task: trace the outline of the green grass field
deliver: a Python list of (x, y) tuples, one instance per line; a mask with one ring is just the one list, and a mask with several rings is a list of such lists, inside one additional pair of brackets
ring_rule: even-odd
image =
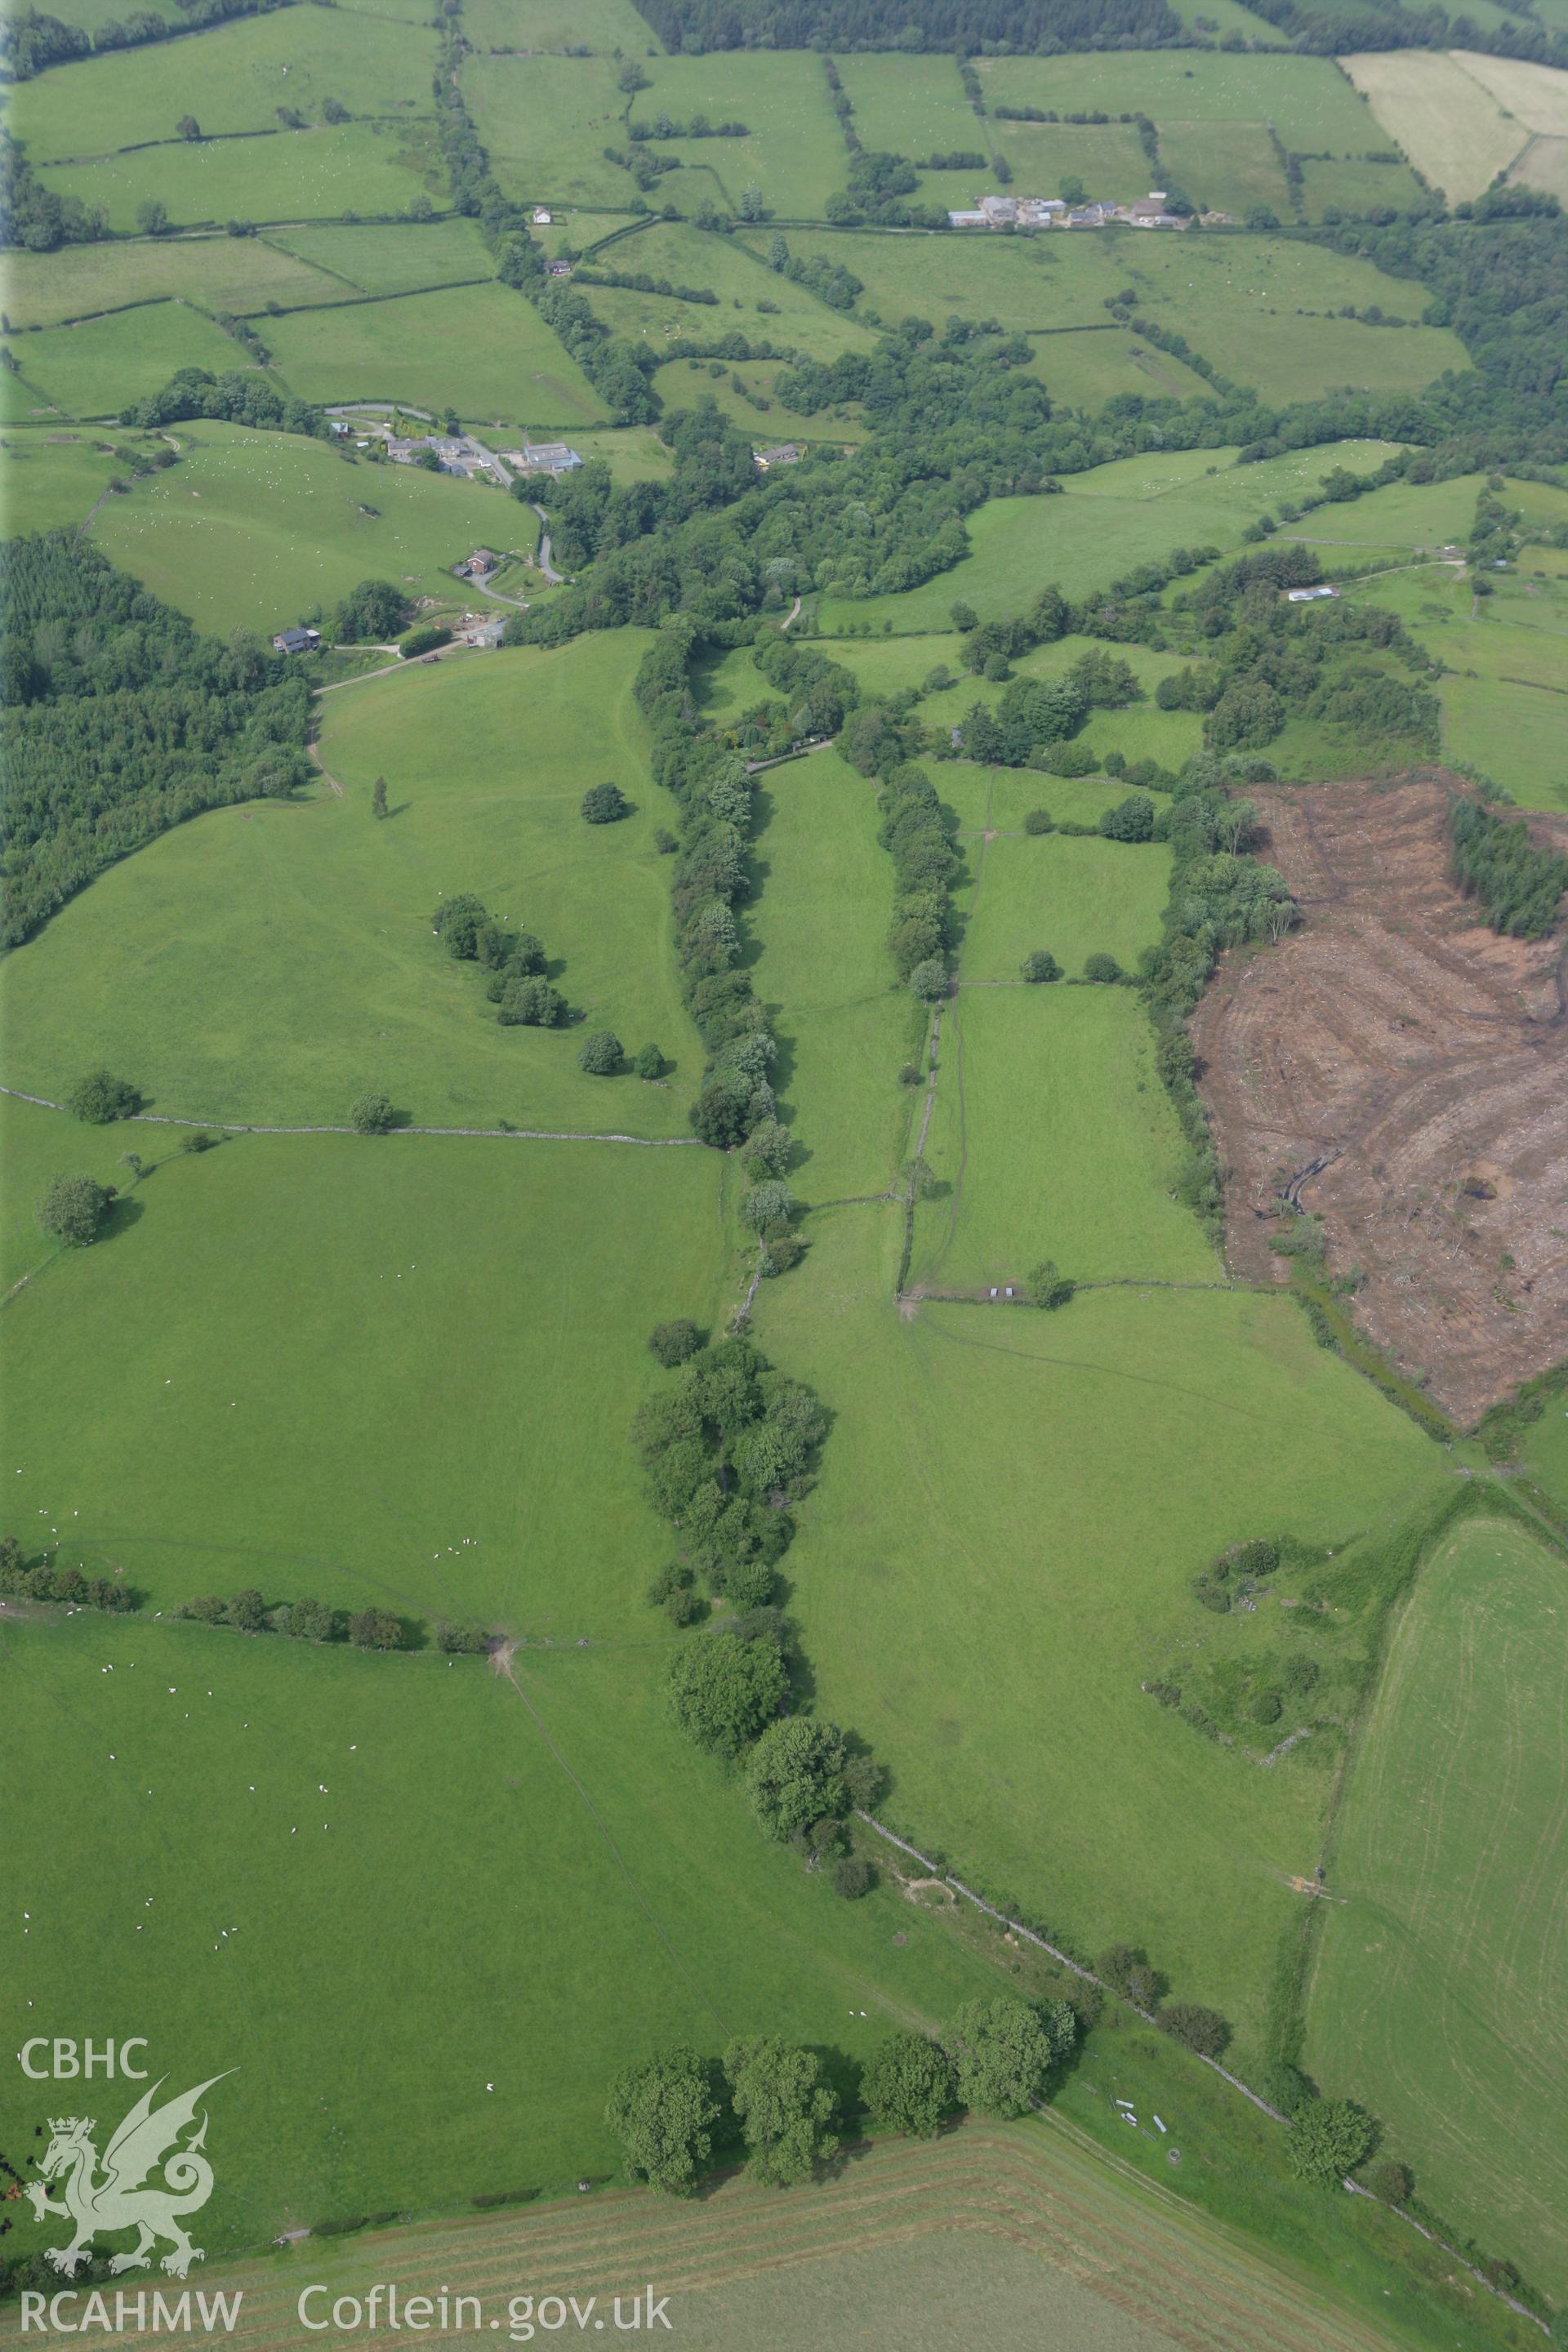
[(1055, 404), (1097, 414), (1106, 402), (1131, 393), (1151, 399), (1186, 399), (1203, 396), (1204, 380), (1184, 364), (1140, 338), (1118, 331), (1085, 330), (1039, 335), (1034, 341), (1033, 372), (1042, 379)]
[[(426, 113), (437, 48), (435, 31), (311, 6), (241, 18), (173, 43), (150, 44), (54, 68), (19, 86), (8, 110), (13, 134), (26, 142), (33, 163), (102, 156), (148, 142), (175, 141), (181, 118), (193, 115), (210, 143), (235, 133), (272, 130), (281, 105), (320, 123), (323, 100), (333, 98), (357, 116)], [(220, 143), (214, 164), (222, 171)]]
[(416, 194), (441, 193), (432, 177), (426, 124), (372, 121), (190, 144), (180, 142), (78, 163), (42, 166), (39, 175), (47, 188), (105, 210), (110, 228), (126, 233), (136, 227), (138, 208), (147, 201), (162, 202), (175, 226), (220, 224), (236, 217), (266, 224), (336, 218), (348, 212), (401, 214)]
[(841, 80), (853, 107), (855, 131), (866, 150), (895, 152), (918, 164), (933, 153), (958, 152), (990, 152), (990, 141), (965, 98), (954, 58), (939, 54), (910, 56), (849, 54), (837, 59)]
[(453, 406), (468, 419), (504, 423), (531, 431), (605, 420), (605, 406), (538, 310), (509, 287), (489, 283), (300, 312), (269, 322), (265, 334), (278, 373), (300, 397), (315, 402), (385, 399), (413, 403), (436, 411)]
[[(1151, 185), (1165, 184), (1149, 163), (1133, 125), (1114, 122), (1105, 125), (1041, 124), (991, 120), (988, 125), (994, 152), (1006, 159), (1012, 172), (1012, 185), (1024, 194), (1058, 196), (1064, 178), (1079, 178), (1091, 200), (1127, 204), (1143, 195)], [(984, 189), (993, 185), (989, 172), (981, 178)]]
[(464, 60), (461, 80), (465, 99), (500, 184), (510, 195), (553, 204), (577, 203), (622, 210), (637, 189), (626, 172), (603, 159), (602, 149), (608, 144), (625, 152), (624, 100), (616, 84), (616, 65), (607, 58), (576, 58), (470, 56)]
[(676, 139), (658, 142), (657, 152), (678, 159), (682, 168), (659, 185), (683, 209), (689, 209), (716, 183), (734, 207), (747, 186), (760, 186), (768, 212), (782, 218), (822, 218), (828, 196), (846, 184), (848, 161), (829, 101), (829, 92), (820, 60), (807, 52), (738, 50), (711, 55), (642, 60), (650, 85), (633, 99), (631, 120), (652, 124), (661, 110), (682, 125), (701, 112), (713, 123), (743, 121), (750, 135), (742, 139)]
[[(1417, 640), (1445, 665), (1436, 688), (1441, 707), (1443, 749), (1447, 759), (1485, 771), (1526, 807), (1568, 810), (1568, 782), (1563, 753), (1563, 649), (1568, 631), (1568, 583), (1550, 572), (1536, 579), (1536, 551), (1527, 550), (1515, 569), (1497, 579), (1498, 593), (1479, 603), (1472, 597), (1469, 575), (1446, 565), (1421, 566), (1352, 593), (1396, 612)], [(1362, 503), (1371, 507), (1392, 494), (1379, 491)]]
[[(1093, 775), (1077, 779), (1048, 777), (1035, 772), (986, 767), (955, 759), (931, 764), (930, 771), (942, 801), (965, 835), (993, 831), (1020, 834), (1026, 814), (1044, 805), (1058, 822), (1096, 824), (1102, 811), (1125, 796), (1127, 786), (1112, 778)], [(1089, 873), (1081, 866), (1075, 877), (1074, 904), (1078, 903)], [(965, 958), (973, 951), (976, 934), (972, 923), (966, 936)], [(1074, 845), (1088, 848), (1093, 860), (1098, 845), (1091, 842)], [(987, 887), (998, 878), (994, 869), (987, 877)]]
[(1412, 281), (1394, 278), (1362, 260), (1265, 236), (1143, 236), (1130, 254), (1125, 236), (1116, 242), (1127, 284), (1137, 289), (1140, 307), (1221, 369), (1276, 402), (1317, 398), (1343, 388), (1374, 392), (1416, 391), (1447, 369), (1463, 373), (1469, 364), (1463, 346), (1449, 330), (1407, 324), (1394, 330), (1334, 315), (1343, 304), (1381, 307), (1387, 318), (1414, 321), (1424, 305), (1421, 289)]
[(342, 290), (336, 281), (266, 241), (221, 236), (133, 239), (63, 247), (50, 254), (8, 253), (6, 264), (6, 310), (15, 328), (47, 327), (139, 303), (177, 297), (206, 308), (241, 315), (260, 310), (273, 299), (287, 308), (309, 301), (340, 299)]
[(0, 509), (7, 531), (16, 534), (81, 524), (119, 467), (109, 447), (93, 435), (55, 433), (38, 425), (0, 434)]
[(122, 406), (162, 389), (179, 368), (200, 367), (215, 374), (255, 365), (247, 352), (204, 314), (180, 300), (144, 305), (72, 326), (43, 331), (11, 343), (28, 385), (37, 388), (63, 417), (115, 416)]
[[(17, 1994), (87, 2010), (146, 2033), (160, 2063), (192, 2078), (236, 2069), (211, 2101), (212, 2142), (225, 2150), (223, 2216), (205, 2235), (214, 2254), (353, 2210), (405, 2209), (612, 2172), (618, 2153), (603, 2117), (606, 2082), (621, 2063), (675, 2039), (717, 2052), (731, 2032), (776, 2031), (864, 2054), (891, 2024), (937, 2018), (991, 1982), (989, 1969), (889, 1891), (850, 1906), (758, 1836), (739, 1788), (682, 1741), (663, 1713), (662, 1672), (668, 1645), (645, 1610), (635, 1638), (518, 1658), (517, 1688), (479, 1662), (374, 1658), (159, 1624), (5, 1627), (6, 1765), (91, 1822), (92, 1870), (69, 1861), (41, 1802), (8, 1857), (32, 1918), (8, 1927), (7, 1972)], [(535, 1398), (505, 1381), (516, 1326), (497, 1313), (492, 1366), (510, 1446), (531, 1451), (541, 1434)], [(574, 1628), (595, 1622), (588, 1591), (553, 1559), (547, 1571)], [(530, 1281), (509, 1250), (497, 1258), (498, 1295), (525, 1311)], [(614, 1522), (599, 1510), (573, 1559), (598, 1556)], [(204, 1514), (201, 1575), (213, 1580)], [(384, 1999), (394, 1953), (398, 1998)]]
[[(1037, 947), (1049, 948), (1070, 977), (1079, 973), (1086, 955), (1112, 953), (1126, 970), (1135, 969), (1138, 955), (1159, 939), (1161, 912), (1169, 895), (1170, 853), (1160, 844), (1130, 845), (1051, 835), (1031, 838), (1008, 834), (985, 846), (970, 907), (962, 957), (962, 978), (966, 982), (1016, 982), (1022, 958)], [(1057, 778), (1033, 775), (1016, 797), (1067, 817)]]
[[(1105, 299), (1120, 285), (1113, 264), (1125, 247), (1110, 237), (1045, 233), (1004, 238), (979, 232), (892, 235), (814, 229), (785, 232), (792, 256), (841, 264), (864, 283), (860, 312), (875, 312), (889, 324), (913, 314), (944, 325), (949, 316), (996, 320), (1010, 332), (1103, 325)], [(772, 231), (738, 233), (752, 251), (765, 256)]]
[[(198, 817), (101, 877), (0, 974), (14, 1084), (56, 1100), (86, 1058), (126, 1070), (166, 1112), (289, 1127), (339, 1122), (365, 1085), (382, 1086), (416, 1123), (683, 1135), (700, 1050), (681, 1008), (668, 952), (668, 875), (651, 838), (669, 813), (646, 778), (646, 740), (629, 687), (644, 639), (627, 632), (584, 638), (559, 654), (481, 655), (342, 688), (326, 703), (321, 754), (344, 797), (322, 790), (297, 804), (259, 803)], [(431, 936), (431, 913), (442, 894), (475, 889), (495, 915), (537, 930), (569, 1003), (592, 1028), (614, 1027), (630, 1053), (651, 1038), (675, 1066), (664, 1086), (580, 1074), (574, 1029), (500, 1028), (475, 966), (452, 962)], [(616, 776), (639, 804), (637, 815), (615, 826), (588, 826), (577, 811), (584, 789)], [(374, 823), (368, 797), (376, 774), (386, 775), (393, 816)]]
[(1060, 112), (1101, 109), (1111, 114), (1142, 111), (1153, 118), (1163, 136), (1166, 121), (1205, 123), (1227, 135), (1235, 125), (1273, 121), (1286, 145), (1303, 152), (1361, 150), (1379, 143), (1374, 124), (1332, 61), (1327, 58), (1207, 54), (1173, 50), (1157, 54), (1104, 54), (976, 60), (976, 68), (992, 103), (1025, 103)]
[[(691, 304), (672, 298), (584, 283), (580, 289), (593, 309), (615, 331), (656, 345), (679, 335), (705, 345), (737, 329), (752, 339), (829, 361), (845, 352), (868, 352), (875, 347), (875, 335), (859, 321), (830, 308), (804, 288), (765, 266), (738, 241), (703, 235), (683, 223), (663, 224), (611, 247), (602, 257), (603, 266), (717, 293), (719, 305)], [(780, 362), (756, 362), (772, 379)]]
[(475, 49), (548, 51), (570, 47), (589, 48), (597, 56), (621, 49), (638, 58), (657, 51), (659, 45), (651, 27), (628, 0), (531, 0), (525, 12), (518, 10), (514, 0), (467, 0), (463, 12), (464, 37)]
[[(1482, 487), (1481, 477), (1466, 475), (1426, 485), (1395, 482), (1349, 501), (1320, 509), (1286, 529), (1285, 536), (1303, 538), (1330, 549), (1336, 546), (1426, 551), (1452, 543), (1463, 545), (1472, 527), (1476, 499)], [(1376, 583), (1380, 599), (1390, 593), (1390, 583)], [(1326, 552), (1324, 561), (1332, 566), (1334, 555)]]
[[(1147, 1015), (1129, 992), (1107, 988), (963, 985), (955, 1012), (944, 1015), (936, 1103), (925, 1154), (942, 1190), (917, 1208), (911, 1280), (941, 1289), (1022, 1283), (1033, 1266), (1048, 1257), (1074, 1279), (1215, 1282), (1223, 1271), (1191, 1214), (1170, 1196), (1184, 1154), (1175, 1118), (1156, 1078)], [(982, 895), (994, 853), (1018, 845), (996, 843), (987, 850)]]
[(1512, 2256), (1554, 2303), (1568, 2297), (1568, 2258), (1560, 2224), (1568, 2198), (1568, 1874), (1563, 1867), (1568, 1792), (1562, 1657), (1565, 1563), (1511, 1521), (1465, 1522), (1425, 1565), (1394, 1637), (1387, 1671), (1349, 1785), (1311, 1991), (1308, 2062), (1327, 2088), (1352, 2090), (1380, 2114), (1390, 2149), (1413, 2165), (1420, 2195), (1444, 2215), (1463, 2215), (1483, 2242)]
[(1212, 120), (1161, 122), (1159, 183), (1180, 190), (1204, 212), (1222, 212), (1241, 222), (1254, 205), (1267, 206), (1283, 222), (1290, 218), (1289, 191), (1272, 143), (1263, 124), (1228, 122), (1220, 137)]
[(1327, 1790), (1310, 1743), (1267, 1774), (1202, 1738), (1139, 1688), (1192, 1622), (1187, 1580), (1223, 1543), (1269, 1528), (1339, 1543), (1436, 1488), (1438, 1454), (1411, 1423), (1320, 1348), (1289, 1302), (1238, 1294), (1110, 1290), (1084, 1294), (1056, 1317), (1019, 1308), (926, 1305), (909, 1319), (892, 1298), (901, 1234), (895, 1211), (857, 1206), (813, 1217), (811, 1255), (800, 1276), (762, 1286), (754, 1312), (762, 1345), (817, 1387), (837, 1419), (788, 1563), (820, 1709), (856, 1725), (895, 1770), (887, 1815), (962, 1859), (960, 1868), (1092, 1951), (1115, 1935), (1143, 1943), (1186, 1998), (1212, 2001), (1237, 2023), (1242, 2072), (1255, 2061), (1277, 1941), (1299, 1902), (1284, 1881), (1315, 1863)]
[(468, 219), (453, 218), (423, 224), (305, 229), (281, 233), (269, 242), (321, 272), (330, 273), (335, 287), (333, 299), (342, 299), (345, 289), (380, 296), (405, 294), (451, 284), (467, 283), (493, 275), (493, 263), (476, 225)]
[(1345, 214), (1364, 214), (1384, 207), (1406, 209), (1421, 192), (1413, 172), (1404, 163), (1337, 157), (1333, 162), (1310, 161), (1302, 165), (1304, 217), (1312, 222), (1322, 220), (1332, 207)]
[[(777, 379), (791, 364), (787, 362), (723, 362), (716, 378), (706, 362), (669, 362), (658, 368), (651, 381), (668, 413), (691, 407), (710, 397), (721, 414), (761, 446), (785, 435), (798, 442), (827, 442), (844, 448), (867, 438), (871, 426), (858, 408), (842, 405), (805, 415), (790, 408), (777, 396)], [(658, 299), (614, 293), (598, 299), (605, 303), (641, 305)], [(736, 389), (734, 380), (738, 376), (752, 398)], [(675, 306), (659, 304), (666, 312)]]
[(1346, 442), (1244, 467), (1230, 465), (1230, 452), (1201, 450), (1124, 460), (1062, 478), (1062, 497), (992, 499), (966, 519), (972, 551), (959, 564), (910, 591), (878, 597), (845, 598), (825, 591), (819, 614), (828, 632), (855, 623), (923, 633), (945, 626), (955, 601), (965, 601), (984, 619), (1020, 612), (1047, 583), (1055, 582), (1068, 596), (1081, 595), (1139, 563), (1168, 554), (1176, 545), (1235, 547), (1246, 524), (1279, 499), (1316, 483), (1337, 463), (1353, 471), (1373, 470), (1386, 452), (1383, 444)]
[(763, 950), (751, 973), (758, 997), (775, 1011), (782, 1055), (773, 1081), (803, 1154), (789, 1181), (801, 1198), (813, 1202), (882, 1192), (893, 1180), (910, 1118), (911, 1094), (897, 1081), (900, 1066), (917, 1056), (922, 1025), (918, 1010), (900, 988), (883, 941), (891, 918), (894, 877), (887, 853), (878, 845), (875, 788), (829, 749), (773, 770), (763, 778), (756, 864), (763, 894), (747, 924)]
[(208, 631), (247, 626), (268, 634), (317, 606), (331, 609), (367, 575), (393, 579), (415, 593), (450, 597), (458, 592), (449, 569), (474, 546), (532, 547), (534, 520), (497, 491), (411, 467), (353, 459), (326, 443), (294, 436), (255, 433), (216, 421), (181, 426), (182, 462), (171, 470), (150, 477), (99, 512), (93, 534), (105, 553)]

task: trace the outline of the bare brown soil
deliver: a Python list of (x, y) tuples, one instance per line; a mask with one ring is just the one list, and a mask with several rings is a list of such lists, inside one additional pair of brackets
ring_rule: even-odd
[[(1253, 790), (1270, 836), (1258, 851), (1279, 867), (1303, 909), (1299, 930), (1277, 948), (1227, 954), (1193, 1023), (1204, 1094), (1227, 1171), (1227, 1251), (1236, 1274), (1285, 1279), (1289, 1267), (1268, 1249), (1285, 1188), (1325, 1222), (1330, 1272), (1362, 1271), (1354, 1312), (1372, 1338), (1464, 1425), (1525, 1377), (1568, 1353), (1568, 1029), (1562, 939), (1531, 944), (1495, 937), (1448, 880), (1444, 824), (1450, 778), (1429, 770), (1388, 783), (1348, 782)], [(1531, 818), (1531, 831), (1568, 845), (1564, 819)]]

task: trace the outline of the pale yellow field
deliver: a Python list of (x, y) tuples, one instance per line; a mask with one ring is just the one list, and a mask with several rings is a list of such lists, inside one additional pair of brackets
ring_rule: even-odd
[(1568, 204), (1568, 138), (1534, 138), (1510, 173), (1510, 182), (1526, 184), (1553, 194)]
[(1366, 93), (1378, 123), (1424, 176), (1453, 203), (1476, 196), (1519, 156), (1531, 134), (1453, 56), (1409, 49), (1388, 53), (1362, 53), (1341, 60), (1357, 88)]
[(1485, 89), (1506, 113), (1510, 114), (1528, 131), (1553, 137), (1568, 136), (1568, 71), (1521, 60), (1464, 51), (1451, 52), (1453, 61)]

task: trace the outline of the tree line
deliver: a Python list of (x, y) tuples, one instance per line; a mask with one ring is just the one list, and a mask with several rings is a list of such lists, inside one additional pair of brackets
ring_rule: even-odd
[(5, 809), (8, 838), (0, 886), (0, 941), (11, 946), (28, 937), (68, 897), (108, 866), (201, 809), (260, 796), (285, 797), (308, 781), (309, 690), (304, 681), (259, 638), (241, 631), (226, 643), (199, 635), (190, 622), (114, 567), (78, 532), (63, 530), (10, 541), (0, 587), (0, 690), (5, 705)]
[(56, 64), (160, 40), (239, 16), (268, 12), (289, 0), (177, 0), (182, 21), (172, 24), (151, 9), (133, 9), (123, 18), (108, 18), (92, 34), (28, 5), (0, 23), (0, 63), (10, 79), (26, 79)]
[(1464, 895), (1478, 898), (1493, 931), (1518, 938), (1537, 940), (1547, 936), (1558, 926), (1563, 892), (1568, 889), (1568, 854), (1531, 843), (1523, 820), (1508, 821), (1494, 814), (1479, 799), (1463, 794), (1454, 800), (1447, 819), (1451, 873)]
[(844, 2131), (862, 2115), (875, 2129), (929, 2140), (958, 2109), (998, 2118), (1015, 2118), (1043, 2103), (1078, 2043), (1079, 2020), (1071, 2004), (1059, 1999), (1031, 2003), (999, 1995), (964, 2003), (935, 2036), (908, 2028), (886, 2037), (858, 2071), (858, 2080), (837, 2053), (834, 2072), (847, 2080), (844, 2093), (835, 2086), (822, 2053), (770, 2034), (732, 2038), (716, 2063), (682, 2045), (668, 2046), (622, 2070), (611, 2085), (606, 2115), (631, 2177), (667, 2195), (689, 2195), (722, 2147), (743, 2148), (749, 2177), (770, 2187), (787, 2187), (806, 2179), (837, 2151)]
[(1181, 42), (1184, 37), (1179, 18), (1164, 0), (637, 0), (638, 8), (668, 49), (695, 54), (716, 49), (827, 47), (912, 52), (990, 50), (1025, 54), (1113, 47), (1150, 48)]

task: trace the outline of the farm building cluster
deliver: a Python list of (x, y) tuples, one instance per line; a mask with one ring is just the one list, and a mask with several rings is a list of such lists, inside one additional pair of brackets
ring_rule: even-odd
[(1152, 229), (1181, 229), (1188, 225), (1184, 216), (1169, 211), (1166, 192), (1155, 191), (1128, 205), (1100, 202), (1070, 204), (1062, 199), (991, 194), (980, 198), (974, 207), (949, 211), (949, 226), (958, 229), (1057, 228), (1090, 229), (1119, 224)]

